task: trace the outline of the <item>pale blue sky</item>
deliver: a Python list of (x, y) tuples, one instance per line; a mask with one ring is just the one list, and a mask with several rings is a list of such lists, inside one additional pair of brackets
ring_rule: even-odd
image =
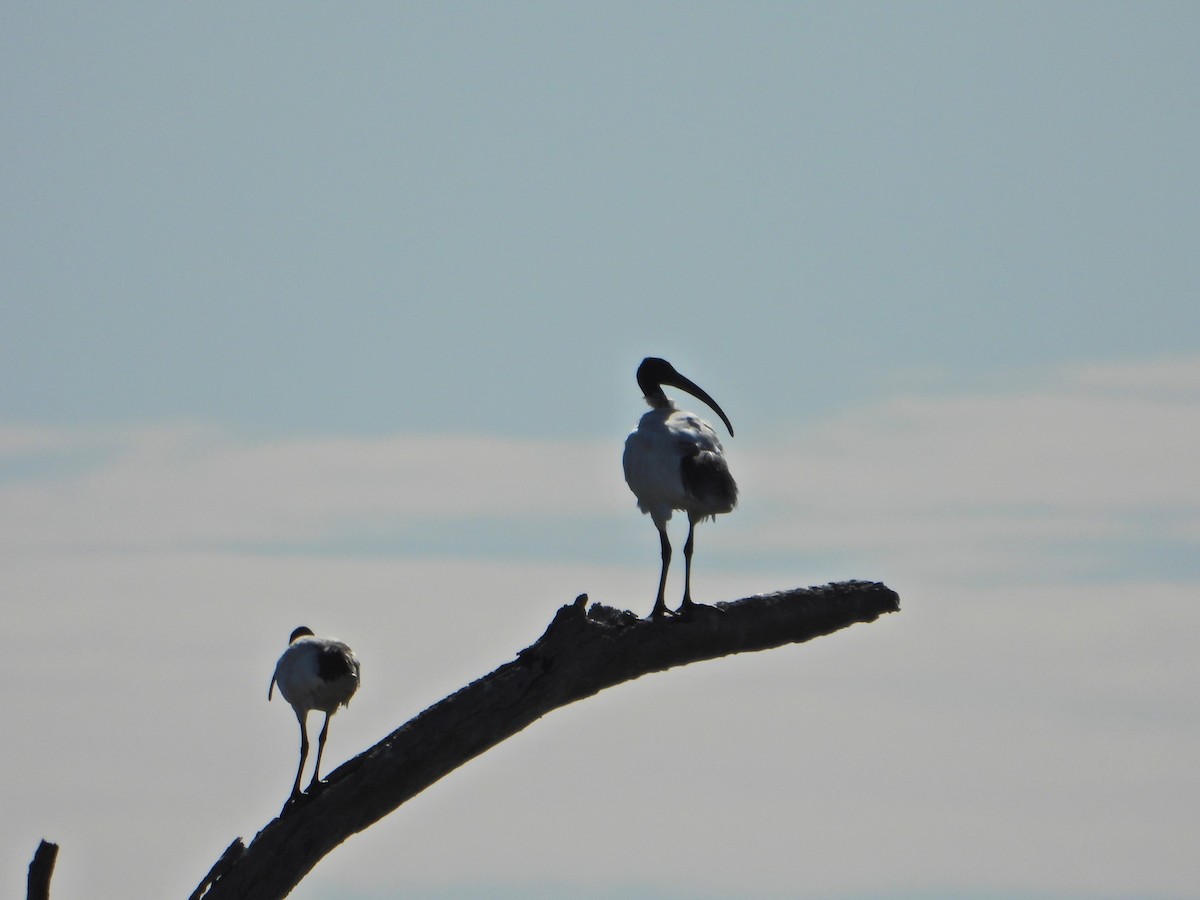
[(43, 5), (5, 12), (6, 134), (2, 407), (17, 420), (106, 423), (195, 416), (258, 429), (380, 433), (396, 429), (602, 437), (632, 365), (650, 350), (688, 363), (715, 384), (745, 384), (735, 397), (743, 417), (791, 421), (884, 391), (897, 379), (934, 371), (955, 384), (1017, 367), (1192, 352), (1197, 258), (1196, 11), (1186, 4), (469, 4), (334, 6)]
[(904, 613), (809, 646), (647, 678), (550, 716), (337, 850), (294, 897), (514, 897), (537, 888), (563, 896), (668, 898), (871, 897), (1185, 898), (1200, 881), (1196, 630), (1200, 629), (1200, 314), (1200, 9), (1189, 3), (517, 3), (8, 5), (0, 15), (0, 107), (5, 125), (0, 230), (0, 552), (12, 649), (0, 662), (0, 683), (12, 701), (4, 760), (23, 775), (0, 787), (0, 882), (14, 890), (40, 837), (62, 842), (56, 894), (126, 898), (129, 871), (144, 871), (145, 897), (185, 896), (235, 833), (249, 836), (277, 810), (294, 772), (294, 719), (264, 696), (274, 660), (298, 623), (347, 639), (364, 659), (364, 690), (331, 728), (331, 767), (524, 646), (576, 593), (646, 612), (657, 580), (658, 541), (620, 479), (620, 444), (643, 408), (632, 373), (644, 354), (664, 355), (721, 402), (739, 435), (727, 443), (743, 505), (698, 533), (695, 589), (703, 601), (842, 578), (884, 579), (902, 594)]

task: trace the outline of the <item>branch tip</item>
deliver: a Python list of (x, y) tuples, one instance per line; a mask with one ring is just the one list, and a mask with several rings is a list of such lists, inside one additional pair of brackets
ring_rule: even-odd
[(196, 889), (190, 896), (188, 900), (201, 900), (205, 895), (210, 887), (214, 886), (224, 874), (230, 870), (241, 858), (245, 853), (247, 848), (241, 838), (237, 837), (233, 840)]
[(57, 844), (42, 839), (29, 866), (27, 884), (27, 900), (49, 900), (49, 894), (50, 882), (59, 849)]

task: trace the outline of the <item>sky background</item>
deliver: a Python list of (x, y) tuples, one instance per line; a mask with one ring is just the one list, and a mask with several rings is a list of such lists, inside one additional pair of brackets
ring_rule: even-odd
[(594, 3), (248, 4), (8, 3), (0, 14), (0, 92), (4, 125), (0, 272), (0, 567), (4, 615), (0, 892), (17, 896), (39, 839), (60, 842), (56, 897), (186, 897), (234, 836), (252, 837), (286, 799), (296, 764), (295, 717), (265, 695), (275, 661), (297, 624), (349, 641), (363, 661), (363, 689), (331, 725), (328, 770), (530, 643), (574, 595), (648, 613), (658, 577), (658, 540), (621, 480), (621, 443), (644, 409), (633, 373), (643, 355), (664, 355), (721, 403), (738, 432), (725, 446), (743, 494), (740, 509), (698, 529), (694, 588), (700, 602), (850, 578), (883, 580), (902, 595), (902, 612), (802, 646), (720, 660), (641, 679), (555, 713), (451, 775), (325, 859), (291, 896), (305, 900), (573, 898), (1180, 900), (1200, 885), (1200, 655), (1200, 306), (1200, 7), (1187, 3)]

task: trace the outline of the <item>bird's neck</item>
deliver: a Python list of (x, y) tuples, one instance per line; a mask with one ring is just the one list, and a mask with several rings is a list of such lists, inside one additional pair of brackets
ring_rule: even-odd
[(647, 391), (644, 396), (645, 403), (653, 409), (659, 409), (676, 410), (675, 405), (665, 394), (659, 387), (651, 391)]

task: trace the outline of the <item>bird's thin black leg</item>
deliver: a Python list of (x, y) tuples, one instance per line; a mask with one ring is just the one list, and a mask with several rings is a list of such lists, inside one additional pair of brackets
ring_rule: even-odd
[(687, 612), (694, 605), (690, 594), (690, 581), (692, 558), (694, 546), (694, 532), (695, 520), (689, 515), (689, 528), (687, 540), (684, 547), (685, 567), (685, 587), (680, 612)]
[(306, 761), (309, 749), (309, 742), (307, 736), (305, 717), (297, 713), (299, 723), (301, 739), (300, 748), (300, 757), (299, 764), (291, 796), (293, 800), (299, 797), (301, 793), (300, 786), (303, 771)]
[(318, 748), (312, 781), (310, 782), (308, 790), (311, 792), (314, 787), (320, 783), (319, 776), (319, 770), (329, 726), (330, 714), (326, 712), (323, 726), (319, 736)]
[(672, 554), (672, 550), (665, 527), (659, 527), (661, 550), (662, 565), (656, 601), (651, 617), (656, 618), (668, 613), (665, 602), (665, 587)]

